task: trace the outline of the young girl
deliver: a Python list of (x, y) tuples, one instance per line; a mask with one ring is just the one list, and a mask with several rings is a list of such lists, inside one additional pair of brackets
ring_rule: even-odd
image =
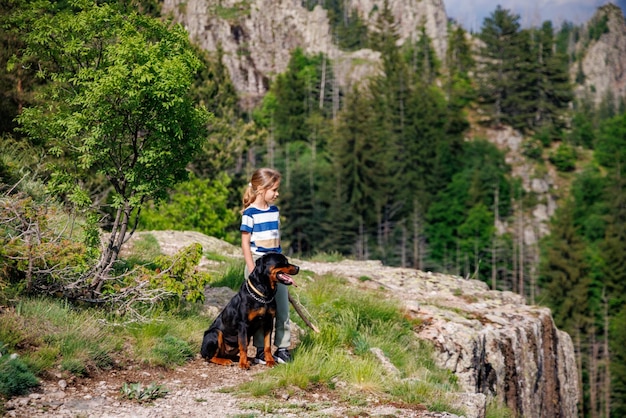
[[(265, 253), (272, 252), (281, 253), (279, 225), (279, 209), (272, 203), (278, 198), (281, 176), (278, 171), (268, 168), (262, 168), (255, 171), (244, 193), (243, 200), (242, 220), (240, 230), (242, 234), (242, 247), (245, 263), (245, 278), (254, 270), (256, 260)], [(275, 360), (282, 364), (291, 361), (291, 356), (289, 350), (290, 342), (289, 303), (287, 286), (279, 282), (276, 295), (277, 310), (275, 320), (275, 328), (274, 345), (278, 348), (274, 354)], [(261, 329), (253, 336), (253, 343), (257, 350), (255, 364), (265, 364), (263, 348), (263, 333)]]

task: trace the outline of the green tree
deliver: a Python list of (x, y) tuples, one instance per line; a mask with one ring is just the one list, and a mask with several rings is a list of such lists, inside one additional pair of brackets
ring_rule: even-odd
[(479, 36), (485, 45), (480, 49), (481, 60), (480, 65), (479, 88), (478, 98), (481, 105), (488, 110), (492, 123), (496, 126), (503, 122), (507, 122), (507, 107), (511, 101), (510, 96), (513, 84), (519, 73), (519, 68), (521, 51), (520, 16), (498, 6), (495, 11), (485, 18)]
[(550, 306), (557, 326), (574, 335), (584, 333), (586, 328), (592, 321), (589, 310), (589, 294), (591, 283), (591, 278), (589, 274), (589, 266), (585, 258), (585, 246), (573, 221), (573, 211), (572, 202), (568, 202), (559, 209), (553, 221), (550, 234), (543, 243), (544, 247), (543, 256), (540, 265), (540, 277), (539, 281), (542, 289), (541, 295), (544, 302)]
[(487, 207), (484, 203), (480, 202), (471, 208), (468, 212), (464, 222), (459, 226), (458, 230), (461, 250), (468, 256), (468, 260), (472, 260), (466, 270), (469, 274), (470, 270), (478, 271), (482, 261), (488, 259), (488, 249), (491, 244), (493, 235), (495, 232), (494, 219), (494, 215)]
[(167, 199), (154, 206), (147, 205), (140, 215), (139, 228), (146, 230), (178, 230), (185, 231), (189, 230), (201, 232), (207, 235), (223, 239), (233, 240), (232, 234), (228, 234), (229, 229), (237, 220), (238, 216), (233, 209), (228, 206), (230, 178), (223, 173), (213, 180), (196, 178), (193, 174), (189, 181), (178, 183)]
[(595, 146), (594, 156), (598, 162), (604, 166), (614, 170), (618, 173), (623, 173), (626, 166), (626, 113), (605, 120), (600, 124), (599, 132)]
[(366, 257), (369, 246), (367, 240), (368, 234), (373, 232), (372, 225), (376, 225), (377, 215), (381, 213), (381, 205), (383, 201), (384, 186), (387, 180), (385, 174), (387, 170), (383, 156), (387, 153), (380, 132), (381, 128), (375, 121), (373, 100), (368, 92), (354, 87), (353, 91), (347, 96), (345, 106), (340, 116), (336, 132), (337, 139), (333, 141), (331, 159), (335, 165), (337, 180), (341, 190), (345, 193), (342, 197), (349, 206), (351, 214), (356, 221), (352, 226), (351, 235), (355, 236), (357, 240), (353, 244), (356, 249), (356, 255), (360, 258)]
[(40, 138), (52, 156), (57, 157), (50, 187), (63, 194), (73, 203), (84, 206), (93, 204), (89, 191), (82, 187), (86, 179), (96, 174), (105, 178), (112, 189), (111, 201), (115, 214), (108, 243), (101, 255), (92, 286), (98, 292), (117, 257), (132, 224), (133, 214), (149, 199), (160, 200), (166, 196), (168, 187), (188, 177), (185, 167), (199, 149), (205, 137), (209, 114), (205, 109), (194, 106), (189, 91), (200, 62), (190, 46), (187, 33), (179, 26), (169, 27), (157, 20), (134, 13), (124, 15), (108, 4), (99, 5), (86, 0), (73, 3), (71, 9), (58, 10), (55, 3), (43, 1), (35, 2), (29, 13), (18, 14), (16, 30), (22, 34), (25, 44), (24, 59), (37, 59), (41, 75), (49, 82), (41, 92), (42, 104), (25, 109), (19, 120), (22, 130), (31, 137)]
[(465, 30), (462, 27), (458, 26), (449, 31), (448, 48), (446, 54), (446, 65), (445, 67), (447, 71), (445, 88), (451, 106), (456, 107), (461, 109), (469, 104), (475, 97), (475, 89), (473, 85), (473, 81), (470, 75), (475, 68), (476, 64), (472, 52)]
[(536, 31), (535, 40), (535, 55), (539, 73), (536, 96), (536, 110), (530, 125), (534, 127), (548, 126), (561, 127), (563, 113), (573, 99), (572, 89), (569, 80), (569, 64), (566, 54), (555, 48), (557, 41), (551, 22), (547, 21)]

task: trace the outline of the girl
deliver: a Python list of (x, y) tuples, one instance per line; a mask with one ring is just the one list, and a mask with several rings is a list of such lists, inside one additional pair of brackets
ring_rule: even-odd
[[(272, 203), (278, 198), (281, 176), (278, 171), (268, 168), (261, 168), (254, 172), (243, 196), (242, 220), (240, 230), (242, 234), (242, 247), (245, 263), (245, 279), (252, 272), (255, 266), (255, 261), (265, 253), (272, 252), (281, 253), (279, 209)], [(277, 348), (274, 354), (275, 360), (282, 364), (292, 361), (289, 349), (290, 343), (289, 303), (287, 286), (279, 282), (276, 295), (277, 310), (275, 320), (275, 329), (274, 344)], [(258, 364), (265, 364), (263, 348), (263, 333), (261, 329), (253, 336), (253, 343), (257, 350), (254, 362)]]

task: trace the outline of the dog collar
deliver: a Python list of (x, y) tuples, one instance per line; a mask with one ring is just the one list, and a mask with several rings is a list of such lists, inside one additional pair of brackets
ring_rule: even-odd
[[(257, 301), (261, 303), (267, 304), (273, 301), (275, 296), (275, 294), (270, 300), (266, 299), (266, 296), (257, 289), (254, 286), (249, 279), (246, 282), (246, 287), (248, 291), (249, 294)], [(250, 290), (251, 288), (260, 298), (253, 294)]]

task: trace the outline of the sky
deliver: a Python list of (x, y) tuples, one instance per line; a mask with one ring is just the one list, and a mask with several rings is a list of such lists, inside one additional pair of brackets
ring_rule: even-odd
[(500, 5), (514, 13), (520, 15), (520, 22), (523, 27), (539, 26), (544, 20), (551, 20), (554, 24), (558, 28), (564, 19), (576, 24), (585, 23), (591, 18), (599, 6), (610, 3), (618, 4), (622, 11), (626, 10), (626, 0), (443, 0), (448, 17), (454, 18), (468, 31), (478, 32), (482, 25), (484, 18), (488, 16)]

